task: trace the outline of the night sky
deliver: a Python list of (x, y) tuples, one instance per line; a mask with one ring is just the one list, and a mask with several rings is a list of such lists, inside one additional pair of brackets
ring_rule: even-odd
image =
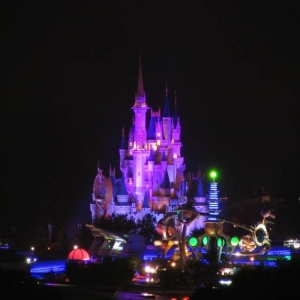
[(71, 218), (84, 222), (89, 214), (89, 206), (98, 160), (106, 175), (110, 164), (118, 170), (122, 125), (127, 133), (132, 121), (134, 98), (137, 82), (139, 56), (141, 52), (144, 83), (148, 106), (156, 110), (163, 107), (166, 80), (169, 87), (169, 97), (172, 109), (176, 89), (182, 129), (182, 151), (188, 171), (196, 172), (200, 164), (204, 174), (212, 167), (219, 169), (220, 190), (236, 201), (253, 195), (263, 188), (288, 201), (299, 201), (299, 113), (300, 45), (299, 41), (300, 23), (296, 1), (201, 1), (179, 4), (174, 1), (49, 1), (10, 1), (0, 9), (1, 19), (1, 87), (2, 119), (1, 142), (4, 150), (2, 157), (5, 177), (1, 200), (1, 226), (21, 226), (25, 228), (50, 220), (59, 226)]

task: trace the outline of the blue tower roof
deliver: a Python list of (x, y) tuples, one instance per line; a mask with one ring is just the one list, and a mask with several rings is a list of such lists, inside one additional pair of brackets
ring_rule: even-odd
[(169, 172), (165, 171), (164, 177), (160, 187), (163, 188), (167, 188), (168, 190), (171, 186), (170, 180), (168, 174), (168, 173)]
[(118, 194), (121, 195), (128, 195), (127, 189), (126, 188), (124, 175), (122, 175), (121, 179), (120, 188)]
[(121, 140), (120, 149), (126, 149), (126, 144), (124, 132), (124, 128), (123, 126), (122, 133), (122, 139)]
[(156, 126), (155, 126), (157, 121), (159, 121), (159, 117), (157, 116), (151, 116), (148, 129), (148, 139), (150, 139), (155, 140), (156, 138), (155, 134), (156, 132)]
[(118, 192), (118, 187), (116, 178), (114, 176), (110, 176), (111, 181), (112, 179), (113, 193), (113, 197), (117, 196)]
[(149, 191), (146, 191), (145, 194), (142, 208), (150, 208), (149, 204), (150, 196)]
[(203, 186), (201, 178), (199, 176), (197, 187), (197, 189), (195, 197), (205, 197)]
[(165, 151), (163, 151), (161, 161), (167, 161), (167, 157), (166, 156)]
[(148, 161), (154, 161), (153, 149), (151, 149), (150, 152), (150, 154), (148, 158)]

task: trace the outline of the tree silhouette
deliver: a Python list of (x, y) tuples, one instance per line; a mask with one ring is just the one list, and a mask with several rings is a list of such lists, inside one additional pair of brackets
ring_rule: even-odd
[(148, 213), (140, 220), (138, 220), (137, 225), (136, 232), (134, 233), (142, 235), (145, 238), (146, 244), (153, 244), (154, 241), (161, 238), (159, 234), (157, 233), (155, 225), (156, 224), (156, 220), (154, 216), (152, 214)]
[(104, 216), (97, 220), (95, 224), (95, 226), (99, 228), (116, 234), (122, 236), (123, 234), (127, 234), (132, 232), (135, 231), (137, 226), (133, 218), (128, 216), (127, 214), (125, 215), (119, 215), (113, 214), (108, 218)]

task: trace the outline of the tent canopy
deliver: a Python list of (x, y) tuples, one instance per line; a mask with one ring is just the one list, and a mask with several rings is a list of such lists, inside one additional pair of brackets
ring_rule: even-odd
[(69, 254), (68, 257), (69, 260), (76, 260), (85, 261), (90, 260), (90, 256), (88, 252), (85, 250), (80, 248), (72, 250)]

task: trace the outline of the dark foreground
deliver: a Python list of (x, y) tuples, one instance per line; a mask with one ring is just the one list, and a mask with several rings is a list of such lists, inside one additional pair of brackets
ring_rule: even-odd
[(161, 300), (176, 299), (180, 300), (207, 299), (217, 299), (221, 296), (224, 300), (233, 297), (237, 299), (292, 299), (299, 298), (300, 294), (300, 289), (295, 287), (283, 286), (273, 286), (249, 285), (242, 288), (222, 287), (217, 288), (209, 287), (200, 288), (194, 287), (169, 286), (167, 287), (146, 285), (142, 286), (129, 285), (125, 287), (87, 286), (82, 286), (67, 284), (55, 284), (51, 285), (41, 284), (24, 284), (16, 286), (6, 286), (1, 288), (0, 295), (1, 300), (8, 300), (28, 299), (33, 300), (37, 299), (50, 300), (106, 300), (127, 300), (152, 299)]
[[(298, 261), (296, 263), (283, 261), (280, 267), (276, 268), (266, 268), (262, 267), (252, 268), (247, 267), (243, 268), (234, 275), (228, 277), (232, 281), (232, 285), (226, 286), (220, 284), (220, 276), (217, 276), (213, 268), (211, 272), (206, 268), (203, 273), (198, 267), (198, 271), (191, 274), (188, 281), (181, 277), (172, 277), (172, 273), (166, 273), (165, 276), (160, 278), (159, 284), (142, 284), (138, 285), (122, 281), (116, 282), (116, 276), (110, 278), (106, 272), (106, 278), (103, 274), (88, 272), (89, 268), (84, 272), (78, 272), (78, 270), (70, 277), (54, 278), (47, 280), (40, 281), (30, 277), (28, 273), (24, 272), (8, 271), (0, 271), (0, 300), (36, 299), (49, 300), (127, 300), (151, 299), (162, 300), (175, 300), (216, 299), (221, 296), (224, 299), (232, 298), (245, 300), (250, 299), (295, 299), (300, 297), (300, 282), (299, 278), (300, 270), (300, 265)], [(122, 272), (119, 268), (117, 272)]]

